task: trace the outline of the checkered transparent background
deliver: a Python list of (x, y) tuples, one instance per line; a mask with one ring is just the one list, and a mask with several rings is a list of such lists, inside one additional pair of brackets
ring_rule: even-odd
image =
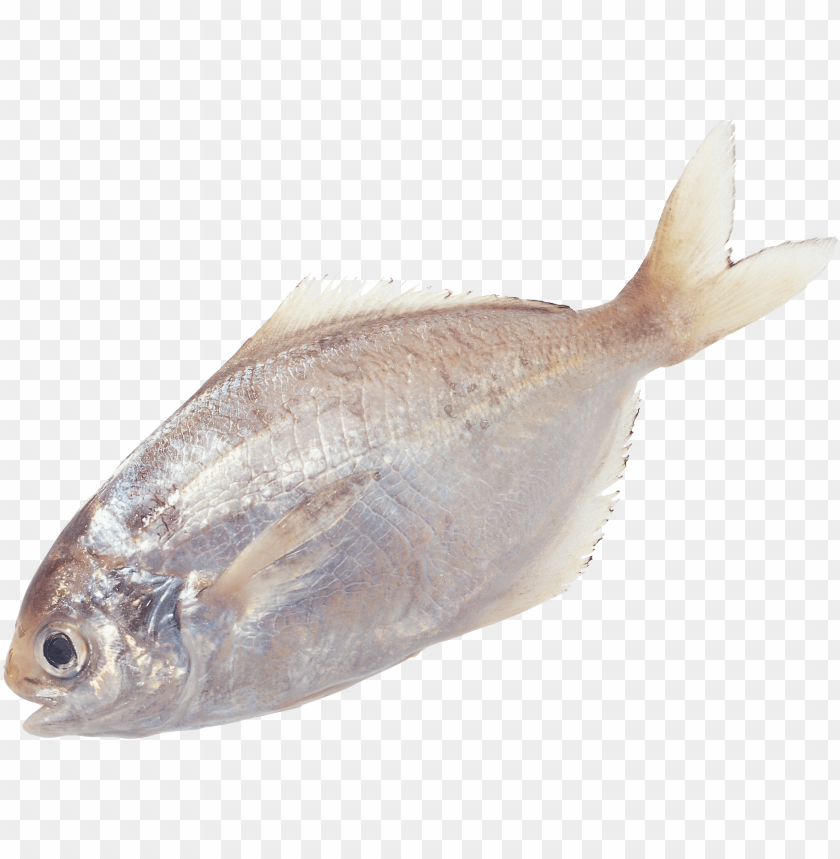
[[(5, 653), (25, 586), (61, 528), (123, 458), (233, 352), (305, 273), (392, 278), (590, 306), (613, 296), (641, 261), (672, 183), (709, 129), (724, 117), (738, 129), (735, 258), (786, 239), (840, 234), (839, 5), (828, 3), (457, 2), (172, 4), (6, 3), (0, 5), (0, 349), (2, 353), (2, 549), (0, 645)], [(838, 638), (838, 464), (837, 262), (798, 299), (686, 363), (648, 376), (621, 501), (587, 572), (562, 599), (440, 647), (332, 698), (277, 717), (139, 741), (38, 740), (19, 730), (32, 706), (0, 691), (0, 830), (4, 857), (315, 857), (840, 856)]]

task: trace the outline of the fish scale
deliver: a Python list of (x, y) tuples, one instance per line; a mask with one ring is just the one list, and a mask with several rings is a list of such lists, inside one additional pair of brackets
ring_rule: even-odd
[[(427, 398), (428, 387), (420, 380), (421, 397), (410, 405), (407, 397), (393, 392), (393, 380), (387, 375), (388, 394), (377, 393), (377, 399), (384, 402), (384, 418), (379, 434), (371, 439), (368, 422), (357, 414), (337, 408), (333, 427), (326, 426), (321, 402), (337, 400), (323, 383), (310, 408), (317, 417), (306, 425), (306, 409), (297, 409), (302, 415), (293, 417), (291, 428), (283, 418), (260, 432), (271, 436), (271, 445), (286, 452), (286, 458), (294, 461), (310, 461), (310, 471), (320, 471), (320, 463), (333, 471), (353, 460), (344, 441), (349, 431), (359, 441), (367, 437), (367, 443), (356, 454), (357, 458), (372, 448), (399, 445), (400, 450), (410, 449), (412, 442), (407, 436), (426, 432), (432, 414), (439, 411), (433, 397)], [(196, 523), (206, 528), (214, 519), (226, 519), (238, 506), (241, 498), (221, 498), (211, 490), (228, 493), (230, 481), (244, 470), (243, 462), (259, 458), (273, 466), (272, 457), (260, 457), (260, 436), (253, 434), (224, 451), (223, 457), (205, 465), (191, 482), (179, 488), (179, 504), (168, 514), (179, 521), (179, 529), (168, 529), (166, 539), (171, 548), (182, 546)], [(471, 403), (467, 395), (475, 391), (477, 384), (466, 381), (455, 383), (451, 377), (443, 376), (442, 392), (460, 386), (462, 390), (450, 399), (450, 405), (454, 403), (466, 424), (470, 413), (480, 428), (481, 415), (486, 411), (485, 396), (477, 394)], [(292, 394), (302, 404), (301, 382), (292, 374), (285, 376), (279, 367), (270, 378), (275, 381), (280, 379), (279, 397)], [(394, 343), (386, 333), (385, 341), (397, 354), (389, 363), (397, 364), (405, 347), (400, 343)], [(331, 439), (341, 453), (333, 457), (323, 453), (324, 439)], [(320, 384), (317, 364), (308, 356), (313, 384)], [(221, 444), (229, 444), (232, 438), (238, 438), (238, 432), (223, 435)], [(330, 355), (324, 358), (328, 376), (335, 359)], [(369, 388), (374, 380), (358, 379), (356, 385)], [(219, 509), (214, 514), (210, 506), (211, 498), (216, 500)], [(207, 399), (216, 400), (216, 391), (207, 391)], [(465, 428), (457, 425), (452, 431), (463, 434)], [(271, 472), (261, 471), (261, 477), (270, 476)], [(416, 417), (413, 425), (409, 415), (414, 412)], [(284, 433), (291, 433), (291, 438), (284, 440)], [(425, 377), (435, 370), (426, 368)], [(131, 473), (123, 471), (127, 481)], [(257, 383), (252, 377), (251, 387)], [(226, 466), (220, 475), (222, 463)]]
[(636, 275), (612, 302), (581, 312), (550, 303), (415, 290), (397, 296), (385, 281), (371, 287), (303, 280), (268, 321), (207, 383), (128, 458), (59, 536), (27, 589), (6, 663), (5, 680), (20, 696), (45, 704), (23, 726), (37, 735), (139, 736), (237, 721), (300, 706), (372, 676), (435, 644), (519, 613), (561, 593), (587, 565), (617, 497), (613, 487), (623, 471), (639, 402), (636, 384), (649, 371), (681, 361), (792, 298), (823, 270), (835, 240), (814, 240), (771, 248), (733, 265), (725, 246), (732, 227), (734, 152), (731, 126), (725, 123), (710, 132), (669, 198), (649, 252)]

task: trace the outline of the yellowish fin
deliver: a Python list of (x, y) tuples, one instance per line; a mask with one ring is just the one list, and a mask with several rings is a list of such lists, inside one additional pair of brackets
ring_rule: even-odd
[(785, 243), (762, 251), (733, 264), (726, 246), (732, 231), (734, 203), (734, 144), (732, 123), (722, 122), (712, 130), (684, 171), (667, 202), (649, 252), (636, 275), (622, 291), (620, 298), (644, 299), (645, 313), (665, 314), (674, 329), (675, 341), (667, 366), (680, 363), (716, 341), (762, 317), (791, 299), (824, 270), (832, 255), (837, 239), (829, 238)]

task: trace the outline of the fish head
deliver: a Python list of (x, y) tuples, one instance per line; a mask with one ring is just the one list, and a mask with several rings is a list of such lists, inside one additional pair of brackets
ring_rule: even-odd
[(44, 705), (24, 722), (24, 730), (44, 738), (65, 735), (137, 737), (163, 732), (177, 719), (189, 674), (189, 658), (181, 640), (179, 600), (182, 583), (177, 577), (156, 575), (133, 564), (98, 570), (89, 560), (71, 556), (56, 560), (52, 551), (32, 581), (23, 603), (5, 666), (5, 682), (19, 697)]

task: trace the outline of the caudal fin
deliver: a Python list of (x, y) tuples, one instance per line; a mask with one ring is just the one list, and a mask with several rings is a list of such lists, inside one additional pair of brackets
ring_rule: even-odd
[(792, 298), (823, 271), (832, 256), (836, 238), (815, 239), (794, 243), (788, 242), (762, 251), (733, 264), (726, 246), (732, 231), (734, 204), (734, 144), (732, 123), (722, 122), (712, 130), (689, 163), (666, 203), (649, 252), (638, 272), (624, 290), (635, 299), (641, 292), (652, 311), (666, 314), (676, 337), (669, 365), (679, 363), (712, 343), (762, 317)]

